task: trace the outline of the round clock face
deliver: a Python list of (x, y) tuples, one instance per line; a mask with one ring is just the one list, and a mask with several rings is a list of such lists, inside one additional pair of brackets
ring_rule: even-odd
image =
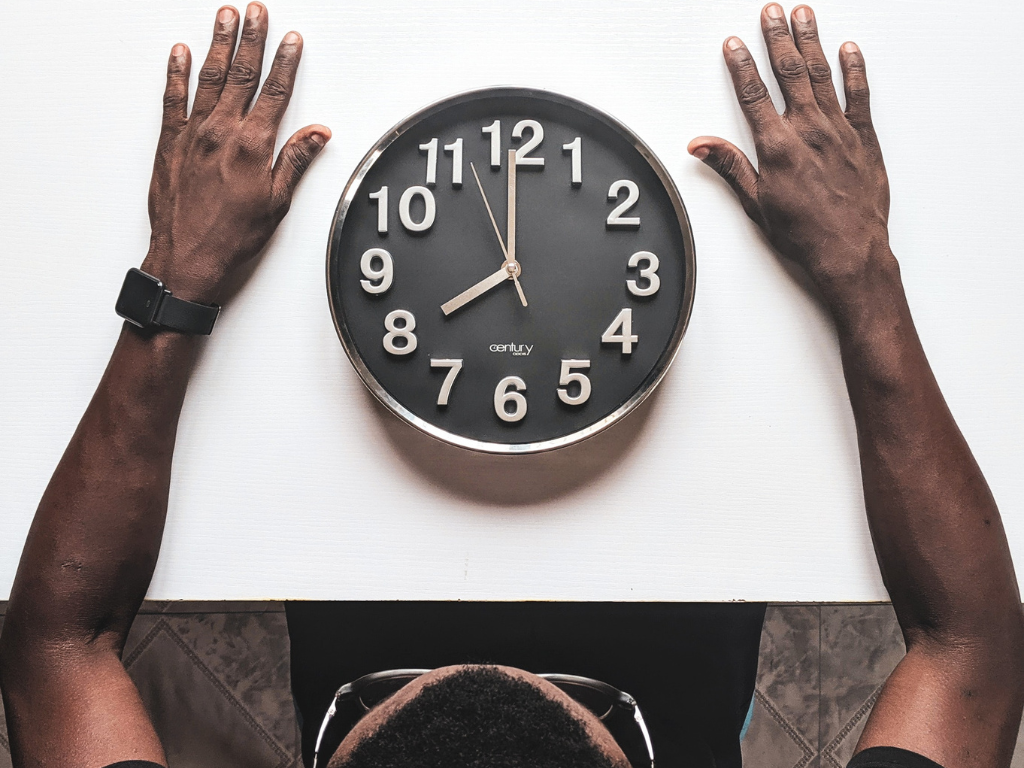
[(574, 99), (532, 89), (494, 88), (459, 95), (422, 110), (393, 129), (368, 153), (344, 191), (331, 232), (327, 268), (329, 300), (342, 344), (367, 387), (400, 417), (433, 436), (464, 447), (498, 453), (523, 453), (552, 449), (589, 437), (631, 411), (659, 383), (679, 346), (693, 303), (695, 264), (692, 237), (683, 204), (667, 172), (647, 146), (616, 120)]

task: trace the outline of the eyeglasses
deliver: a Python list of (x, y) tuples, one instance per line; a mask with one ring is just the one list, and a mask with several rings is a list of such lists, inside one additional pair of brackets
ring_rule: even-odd
[[(631, 696), (601, 681), (574, 675), (544, 673), (537, 676), (553, 684), (594, 714), (609, 730), (633, 766), (654, 768), (654, 754), (649, 732), (636, 700)], [(331, 754), (365, 714), (409, 683), (432, 670), (422, 669), (398, 669), (369, 674), (344, 685), (338, 689), (321, 725), (314, 748), (313, 768), (318, 768), (319, 755), (329, 728), (337, 716), (338, 720), (330, 729), (329, 740), (335, 746), (326, 754)]]

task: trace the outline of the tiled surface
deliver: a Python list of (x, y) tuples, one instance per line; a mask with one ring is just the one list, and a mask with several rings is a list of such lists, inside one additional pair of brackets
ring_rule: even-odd
[[(281, 603), (196, 603), (148, 602), (135, 621), (125, 649), (124, 662), (138, 688), (165, 747), (171, 768), (299, 768), (298, 733), (289, 687), (287, 627)], [(11, 768), (5, 726), (0, 723), (0, 768)], [(0, 623), (5, 605), (0, 602)]]
[(297, 764), (297, 728), (289, 690), (287, 633), (283, 611), (259, 612), (149, 614), (137, 618), (126, 646), (124, 663), (137, 685), (165, 746), (170, 766), (203, 766), (287, 768)]
[[(823, 605), (769, 606), (762, 635), (753, 718), (742, 746), (745, 765), (751, 768), (844, 768), (851, 756), (882, 684), (906, 651), (891, 605)], [(1024, 727), (1011, 768), (1024, 768)]]
[[(125, 663), (137, 685), (166, 747), (171, 768), (299, 768), (297, 729), (289, 691), (287, 630), (282, 606), (271, 603), (166, 603), (147, 603), (133, 627), (125, 652)], [(881, 684), (903, 654), (903, 643), (890, 605), (847, 605), (772, 606), (768, 609), (761, 644), (759, 673), (752, 721), (743, 744), (744, 762), (751, 768), (843, 768), (850, 756)], [(0, 768), (12, 767), (4, 725), (0, 721)], [(1012, 768), (1024, 768), (1024, 749), (1018, 749)], [(5, 607), (0, 601), (0, 628)]]
[(744, 764), (758, 768), (842, 768), (849, 759), (880, 686), (902, 656), (905, 649), (891, 605), (802, 605), (768, 607), (763, 631), (753, 718), (743, 746)]

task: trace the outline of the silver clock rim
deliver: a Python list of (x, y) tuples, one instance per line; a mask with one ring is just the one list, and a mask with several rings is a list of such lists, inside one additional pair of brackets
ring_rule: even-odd
[[(677, 356), (692, 313), (695, 292), (696, 264), (693, 235), (684, 203), (672, 178), (663, 164), (643, 140), (616, 118), (584, 102), (558, 93), (537, 88), (517, 86), (494, 86), (464, 91), (434, 102), (412, 113), (389, 130), (364, 156), (346, 185), (336, 208), (327, 244), (326, 272), (328, 301), (334, 324), (343, 348), (363, 383), (378, 400), (404, 421), (430, 437), (461, 448), (492, 454), (511, 455), (540, 453), (566, 447), (591, 438), (619, 421), (643, 403), (662, 381)], [(685, 281), (683, 295), (683, 305), (667, 349), (633, 395), (612, 413), (580, 430), (558, 438), (532, 443), (499, 443), (472, 439), (442, 429), (413, 413), (400, 403), (382, 386), (357, 353), (344, 318), (339, 318), (334, 306), (330, 267), (335, 228), (344, 226), (346, 215), (364, 179), (377, 160), (390, 145), (418, 122), (444, 109), (463, 103), (497, 96), (540, 98), (577, 109), (608, 125), (634, 146), (649, 164), (669, 194), (684, 240)]]

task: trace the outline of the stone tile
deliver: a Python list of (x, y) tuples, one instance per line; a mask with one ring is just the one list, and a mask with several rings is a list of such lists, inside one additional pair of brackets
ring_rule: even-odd
[(284, 611), (265, 611), (257, 613), (237, 613), (164, 614), (164, 621), (204, 663), (224, 686), (231, 691), (289, 754), (298, 754), (298, 729), (290, 690), (289, 645)]
[(747, 733), (741, 744), (743, 764), (757, 768), (812, 768), (817, 765), (817, 750), (801, 736), (782, 713), (773, 705), (761, 691), (756, 690), (753, 714)]
[(768, 606), (762, 633), (757, 683), (757, 690), (794, 729), (804, 744), (808, 745), (816, 755), (818, 748), (819, 724), (818, 720), (820, 619), (818, 606)]
[(159, 620), (125, 659), (125, 664), (137, 686), (165, 748), (169, 764), (178, 768), (199, 768), (214, 765), (230, 768), (289, 768), (294, 762), (294, 755), (280, 746), (277, 741), (252, 715), (231, 689), (227, 688), (183, 639), (165, 621)]
[(145, 600), (140, 607), (137, 616), (152, 614), (158, 614), (163, 613), (166, 608), (173, 602), (171, 601), (165, 601)]
[(161, 615), (144, 614), (140, 613), (135, 619), (129, 632), (122, 655), (122, 659), (128, 659), (134, 652), (139, 643), (145, 639), (153, 630), (161, 619)]
[(821, 748), (821, 768), (844, 768), (851, 756), (882, 684), (906, 652), (892, 606), (887, 605), (822, 605), (821, 610), (820, 742)]

